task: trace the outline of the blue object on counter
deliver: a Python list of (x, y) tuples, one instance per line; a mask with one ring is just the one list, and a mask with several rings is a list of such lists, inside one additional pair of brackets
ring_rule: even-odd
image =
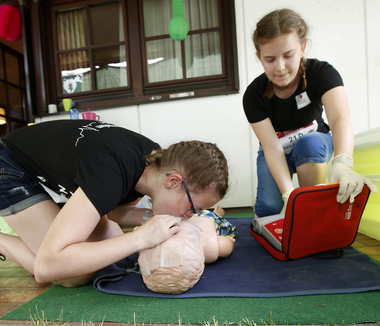
[(72, 106), (70, 110), (70, 119), (79, 119), (79, 110), (76, 108), (75, 103), (76, 102), (72, 102)]

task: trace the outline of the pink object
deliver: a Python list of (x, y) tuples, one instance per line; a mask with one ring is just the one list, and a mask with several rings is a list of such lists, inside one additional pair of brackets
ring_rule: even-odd
[(18, 9), (10, 5), (0, 5), (0, 37), (8, 41), (17, 41), (21, 39), (22, 35), (22, 24), (21, 17), (20, 13)]
[(91, 110), (88, 107), (88, 111), (86, 113), (82, 113), (82, 115), (83, 119), (88, 120), (94, 120), (99, 121), (100, 119), (100, 117), (94, 113), (89, 111)]

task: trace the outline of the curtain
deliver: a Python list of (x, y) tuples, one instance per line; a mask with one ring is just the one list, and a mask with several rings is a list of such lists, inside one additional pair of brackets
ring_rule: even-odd
[[(62, 92), (67, 94), (90, 90), (91, 88), (90, 65), (88, 51), (83, 50), (61, 54), (59, 55), (61, 75), (62, 75)], [(86, 25), (86, 17), (85, 8), (80, 9), (60, 12), (56, 13), (56, 21), (58, 41), (58, 51), (73, 50), (87, 47), (85, 29)]]
[[(60, 51), (77, 49), (86, 47), (85, 30), (86, 22), (85, 9), (81, 9), (77, 10), (73, 10), (57, 13), (56, 17), (58, 41), (58, 50)], [(61, 55), (61, 70), (72, 70), (80, 68), (89, 68), (89, 60), (87, 51), (77, 51)]]

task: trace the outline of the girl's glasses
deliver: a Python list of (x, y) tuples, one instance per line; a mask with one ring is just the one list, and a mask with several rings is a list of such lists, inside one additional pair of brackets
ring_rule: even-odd
[(195, 208), (191, 197), (186, 183), (184, 179), (182, 179), (184, 187), (185, 187), (186, 192), (193, 214), (185, 214), (185, 216), (191, 216), (191, 215), (199, 213), (200, 209), (198, 212)]
[[(185, 188), (186, 193), (189, 201), (192, 212), (193, 213), (188, 213), (183, 215), (186, 217), (187, 217), (191, 216), (195, 214), (197, 214), (202, 210), (196, 210), (194, 206), (194, 204), (190, 195), (190, 193), (188, 189), (187, 185), (183, 177), (182, 176), (182, 181)], [(168, 176), (172, 175), (167, 173), (166, 175)]]

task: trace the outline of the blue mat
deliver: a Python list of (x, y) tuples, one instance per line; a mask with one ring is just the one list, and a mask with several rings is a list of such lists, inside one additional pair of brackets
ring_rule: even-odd
[(233, 254), (228, 259), (221, 259), (214, 263), (207, 265), (201, 279), (193, 288), (184, 293), (177, 295), (172, 295), (155, 293), (146, 288), (138, 271), (137, 254), (131, 256), (98, 272), (95, 277), (94, 288), (105, 293), (135, 296), (171, 298), (224, 297), (281, 297), (303, 295), (355, 293), (380, 289), (380, 265), (374, 262), (366, 255), (359, 252), (351, 247), (345, 249), (343, 257), (338, 259), (319, 259), (310, 257), (294, 261), (280, 261), (275, 259), (250, 235), (249, 226), (252, 220), (251, 218), (228, 218), (231, 223), (237, 226), (239, 233)]

